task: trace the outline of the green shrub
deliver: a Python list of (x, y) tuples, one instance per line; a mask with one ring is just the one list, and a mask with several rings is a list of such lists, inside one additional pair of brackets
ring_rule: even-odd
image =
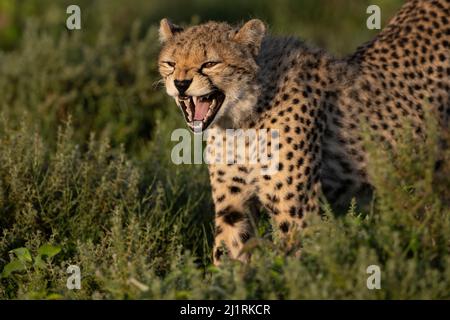
[[(3, 117), (0, 148), (0, 195), (2, 235), (0, 242), (0, 268), (4, 269), (11, 261), (10, 251), (20, 247), (35, 253), (44, 244), (49, 243), (62, 249), (46, 268), (26, 268), (1, 279), (1, 292), (4, 297), (49, 298), (154, 298), (225, 299), (372, 298), (404, 299), (421, 298), (449, 298), (450, 286), (450, 210), (445, 200), (450, 178), (448, 164), (439, 174), (434, 174), (434, 159), (439, 157), (449, 164), (449, 154), (438, 153), (437, 132), (430, 127), (427, 142), (419, 144), (413, 137), (406, 135), (398, 146), (399, 153), (392, 153), (376, 144), (368, 144), (371, 165), (370, 173), (376, 189), (373, 204), (368, 212), (360, 212), (354, 202), (347, 215), (336, 218), (325, 204), (325, 217), (310, 217), (310, 227), (301, 237), (302, 249), (300, 258), (285, 254), (281, 244), (268, 242), (262, 235), (249, 243), (253, 258), (247, 266), (230, 260), (221, 268), (211, 267), (209, 255), (212, 213), (206, 176), (194, 168), (174, 170), (169, 166), (154, 175), (153, 183), (142, 187), (140, 170), (127, 159), (122, 148), (112, 149), (107, 142), (91, 138), (85, 153), (74, 142), (70, 123), (60, 130), (54, 151), (46, 147), (39, 135), (23, 123), (13, 129)], [(65, 286), (65, 268), (70, 264), (80, 265), (82, 272), (82, 289), (70, 291)], [(382, 270), (382, 290), (368, 290), (366, 286), (366, 267), (377, 264)]]
[[(405, 133), (397, 147), (399, 152), (393, 153), (368, 139), (367, 146), (370, 157), (370, 174), (375, 186), (374, 198), (367, 208), (359, 208), (354, 201), (345, 216), (335, 216), (327, 204), (323, 204), (324, 218), (310, 217), (309, 227), (299, 238), (302, 246), (300, 258), (285, 252), (282, 243), (266, 240), (267, 216), (261, 223), (259, 236), (248, 243), (247, 250), (252, 252), (251, 262), (246, 265), (227, 260), (221, 268), (211, 267), (211, 256), (213, 210), (206, 167), (196, 165), (175, 166), (170, 160), (171, 131), (185, 125), (178, 111), (157, 86), (156, 57), (159, 48), (155, 22), (179, 5), (176, 1), (149, 12), (141, 8), (153, 7), (153, 2), (143, 1), (130, 13), (117, 10), (117, 2), (85, 2), (92, 10), (81, 33), (62, 31), (59, 24), (64, 21), (64, 11), (53, 16), (55, 3), (59, 11), (64, 2), (48, 2), (49, 11), (30, 1), (25, 5), (9, 6), (1, 13), (14, 15), (11, 32), (6, 44), (4, 29), (0, 33), (1, 47), (9, 49), (0, 53), (0, 274), (0, 298), (89, 299), (115, 298), (120, 299), (245, 299), (249, 298), (286, 299), (336, 298), (373, 299), (450, 298), (450, 197), (450, 155), (443, 151), (436, 125), (429, 121), (425, 143)], [(276, 31), (296, 30), (339, 52), (366, 35), (352, 27), (356, 21), (344, 23), (341, 28), (358, 32), (358, 36), (344, 34), (338, 45), (329, 28), (312, 28), (340, 18), (348, 8), (334, 4), (329, 7), (307, 0), (300, 24), (285, 24), (297, 5), (285, 0), (274, 10), (267, 4), (258, 0), (259, 6), (248, 4), (256, 15), (266, 17)], [(175, 19), (186, 22), (197, 19), (218, 18), (233, 20), (243, 19), (244, 5), (222, 10), (218, 4), (206, 5), (204, 1), (192, 1), (200, 14), (197, 18), (178, 10)], [(66, 288), (67, 268), (71, 263), (81, 267), (82, 283), (80, 291)], [(368, 265), (378, 265), (381, 270), (381, 290), (367, 290)], [(365, 3), (352, 7), (351, 14), (359, 17), (358, 11)], [(441, 160), (439, 170), (435, 172), (435, 160)], [(142, 24), (134, 22), (135, 15), (142, 18)], [(40, 18), (38, 24), (28, 17)], [(340, 12), (331, 21), (332, 12)]]

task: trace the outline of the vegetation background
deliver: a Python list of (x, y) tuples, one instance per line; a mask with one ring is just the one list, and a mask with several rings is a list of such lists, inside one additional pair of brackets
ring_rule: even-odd
[[(336, 55), (346, 55), (378, 32), (366, 29), (366, 9), (371, 3), (381, 6), (383, 26), (401, 5), (402, 0), (258, 0), (236, 1), (210, 0), (77, 0), (0, 0), (0, 299), (53, 299), (253, 299), (356, 298), (381, 299), (450, 298), (450, 220), (448, 196), (450, 185), (448, 161), (444, 161), (443, 174), (434, 176), (434, 161), (438, 156), (436, 128), (430, 120), (430, 134), (426, 143), (417, 143), (405, 132), (400, 154), (395, 156), (382, 148), (368, 143), (376, 192), (370, 207), (363, 210), (352, 204), (347, 215), (336, 217), (326, 205), (324, 218), (311, 217), (313, 225), (301, 238), (304, 250), (300, 259), (287, 254), (277, 239), (269, 241), (267, 221), (261, 223), (259, 237), (248, 245), (254, 258), (247, 266), (230, 260), (220, 269), (211, 266), (211, 252), (213, 211), (206, 168), (192, 165), (176, 166), (170, 162), (171, 130), (185, 126), (175, 105), (156, 84), (158, 79), (156, 64), (158, 51), (157, 26), (162, 16), (187, 26), (209, 20), (239, 22), (255, 17), (265, 20), (273, 33), (298, 35), (312, 44), (326, 48)], [(69, 32), (65, 26), (67, 6), (76, 3), (81, 7), (82, 30)], [(381, 290), (368, 290), (366, 268), (371, 264), (379, 265), (382, 271)], [(81, 290), (68, 290), (66, 267), (72, 264), (80, 266), (82, 278)]]

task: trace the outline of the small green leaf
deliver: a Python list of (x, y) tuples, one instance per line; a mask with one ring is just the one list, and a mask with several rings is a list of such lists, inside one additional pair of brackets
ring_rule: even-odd
[(2, 274), (2, 277), (6, 278), (10, 276), (12, 273), (26, 270), (26, 266), (25, 263), (20, 260), (16, 259), (14, 259), (4, 267)]
[(46, 256), (49, 258), (51, 258), (58, 254), (61, 250), (61, 248), (59, 247), (54, 246), (47, 244), (43, 244), (38, 250), (38, 255), (42, 256)]
[(42, 268), (41, 269), (45, 267), (45, 263), (42, 259), (40, 255), (36, 256), (35, 259), (34, 266), (38, 268)]
[(17, 248), (10, 251), (11, 252), (15, 254), (19, 260), (25, 263), (26, 262), (32, 262), (32, 258), (30, 252), (27, 248), (23, 247), (19, 247), (21, 248)]

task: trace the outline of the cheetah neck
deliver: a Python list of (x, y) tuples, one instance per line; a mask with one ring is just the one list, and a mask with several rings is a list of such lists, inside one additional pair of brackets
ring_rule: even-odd
[[(260, 52), (256, 60), (259, 68), (252, 83), (228, 100), (228, 111), (213, 125), (217, 128), (224, 129), (243, 129), (252, 127), (262, 120), (279, 101), (280, 97), (280, 92), (288, 88), (300, 90), (312, 80), (308, 78), (311, 73), (319, 75), (323, 78), (321, 88), (325, 91), (336, 93), (340, 91), (352, 77), (350, 74), (348, 64), (331, 56), (321, 49), (306, 45), (303, 41), (293, 37), (277, 37), (267, 36), (263, 41)], [(337, 80), (332, 83), (326, 80), (332, 78)]]

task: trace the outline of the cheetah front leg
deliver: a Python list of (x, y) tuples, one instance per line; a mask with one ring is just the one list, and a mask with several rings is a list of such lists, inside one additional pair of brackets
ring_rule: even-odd
[(247, 169), (241, 167), (227, 166), (210, 166), (210, 174), (212, 191), (215, 207), (215, 235), (213, 253), (214, 264), (219, 265), (222, 257), (225, 253), (232, 259), (236, 259), (244, 262), (248, 261), (249, 254), (241, 251), (245, 244), (254, 234), (254, 217), (251, 213), (250, 202), (252, 191), (251, 186), (247, 185)]
[(277, 171), (269, 175), (263, 175), (261, 181), (259, 198), (262, 204), (270, 211), (274, 225), (274, 230), (278, 230), (278, 234), (282, 241), (286, 246), (288, 250), (294, 249), (297, 254), (299, 253), (297, 243), (297, 233), (306, 227), (305, 217), (311, 214), (318, 214), (320, 210), (319, 203), (319, 196), (321, 192), (320, 173), (320, 166), (321, 154), (318, 145), (319, 138), (308, 140), (303, 134), (298, 137), (297, 143), (293, 142), (285, 144), (280, 148), (279, 159), (279, 163), (275, 166)]
[(231, 206), (227, 206), (216, 212), (215, 224), (216, 228), (215, 231), (214, 250), (213, 248), (214, 256), (214, 264), (219, 265), (222, 257), (226, 252), (230, 258), (239, 260), (243, 262), (247, 262), (249, 258), (249, 254), (242, 251), (243, 247), (246, 242), (254, 233), (250, 215), (246, 213), (246, 211), (243, 207)]

